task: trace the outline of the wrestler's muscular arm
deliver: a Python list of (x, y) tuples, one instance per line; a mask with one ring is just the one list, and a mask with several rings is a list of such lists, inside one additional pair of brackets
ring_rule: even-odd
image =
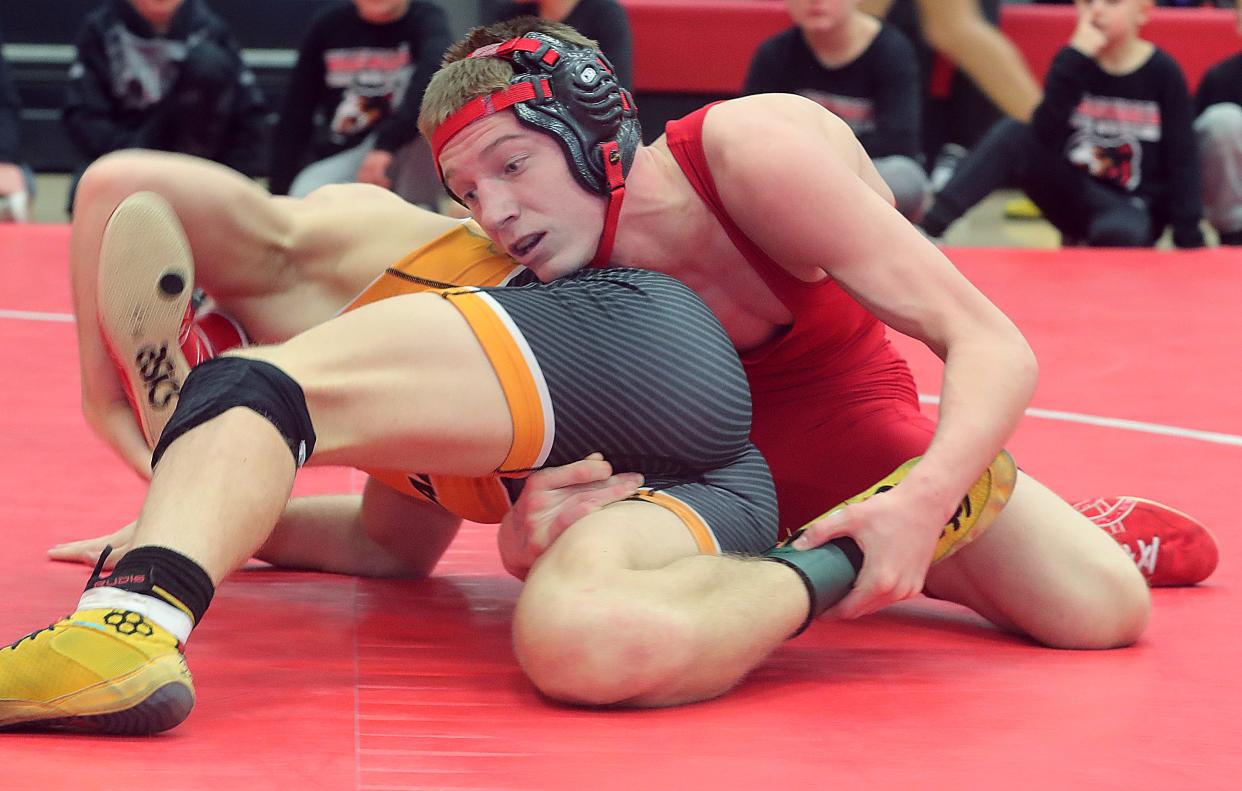
[(939, 532), (962, 496), (1010, 437), (1033, 391), (1038, 369), (1031, 349), (1011, 321), (958, 272), (956, 268), (862, 180), (836, 145), (838, 120), (797, 97), (766, 96), (726, 103), (711, 110), (703, 133), (706, 153), (726, 208), (747, 235), (796, 277), (810, 280), (825, 271), (886, 324), (927, 344), (945, 363), (939, 422), (930, 449), (905, 482), (890, 494), (851, 506), (814, 525), (804, 537), (811, 546), (839, 535), (851, 535), (863, 549), (867, 559), (855, 590), (835, 608), (839, 616), (856, 617), (920, 592)]
[(436, 505), (418, 501), (369, 477), (362, 495), (336, 495), (296, 498), (290, 502), (272, 534), (254, 557), (280, 567), (373, 577), (427, 578), (458, 531), (463, 521)]

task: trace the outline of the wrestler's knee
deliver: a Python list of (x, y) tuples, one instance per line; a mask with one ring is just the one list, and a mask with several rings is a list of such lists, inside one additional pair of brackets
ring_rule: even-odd
[(159, 155), (140, 150), (123, 150), (106, 154), (95, 160), (84, 172), (79, 182), (74, 199), (75, 209), (87, 202), (94, 202), (107, 195), (114, 195), (118, 200), (146, 186), (148, 176)]
[(289, 447), (297, 466), (304, 464), (314, 450), (315, 433), (305, 396), (300, 385), (286, 371), (257, 355), (223, 355), (195, 366), (186, 378), (179, 392), (177, 406), (153, 449), (151, 465), (154, 470), (169, 447), (183, 435), (238, 408), (249, 409), (268, 421)]
[(626, 595), (628, 576), (641, 572), (601, 568), (596, 559), (562, 548), (556, 557), (545, 556), (531, 572), (516, 608), (513, 631), (515, 653), (527, 676), (542, 693), (557, 700), (580, 705), (659, 705), (651, 696), (667, 684), (689, 660), (688, 642), (693, 626), (659, 603)]
[(1078, 578), (1051, 616), (1028, 630), (1033, 638), (1050, 647), (1086, 650), (1125, 647), (1137, 641), (1145, 629), (1150, 616), (1151, 606), (1150, 592), (1144, 579), (1132, 562), (1119, 548), (1117, 552), (1086, 559), (1076, 564)]

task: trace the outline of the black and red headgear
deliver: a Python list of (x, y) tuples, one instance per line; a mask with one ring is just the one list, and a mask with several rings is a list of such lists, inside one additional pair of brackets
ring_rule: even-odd
[(446, 143), (475, 120), (511, 108), (521, 122), (553, 136), (565, 151), (572, 173), (589, 190), (610, 198), (603, 232), (592, 266), (608, 264), (624, 191), (625, 179), (641, 141), (641, 131), (633, 98), (618, 82), (612, 64), (597, 50), (570, 44), (545, 33), (530, 32), (518, 38), (480, 48), (468, 57), (498, 57), (510, 61), (515, 73), (508, 88), (471, 100), (437, 127), (431, 141), (437, 169), (443, 181), (439, 157)]

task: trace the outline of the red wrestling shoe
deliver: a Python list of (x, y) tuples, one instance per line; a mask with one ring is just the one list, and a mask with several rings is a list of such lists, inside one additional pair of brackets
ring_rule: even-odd
[(222, 313), (207, 311), (198, 318), (193, 304), (194, 266), (187, 238), (170, 205), (155, 193), (140, 192), (126, 198), (116, 209), (105, 228), (100, 256), (97, 289), (98, 318), (103, 338), (123, 383), (131, 405), (149, 445), (153, 447), (175, 408), (181, 385), (192, 367), (246, 341), (240, 327)]
[(1219, 552), (1214, 537), (1206, 527), (1185, 513), (1153, 501), (1134, 497), (1110, 497), (1083, 501), (1072, 506), (1111, 535), (1125, 549), (1152, 587), (1181, 586), (1193, 585), (1207, 578), (1217, 567)]

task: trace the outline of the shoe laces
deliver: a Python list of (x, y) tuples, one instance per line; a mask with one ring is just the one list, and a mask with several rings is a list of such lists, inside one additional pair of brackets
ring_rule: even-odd
[(13, 643), (0, 649), (0, 651), (7, 650), (14, 650), (22, 643), (27, 640), (33, 640), (39, 635), (45, 632), (53, 632), (59, 622), (54, 623), (23, 636)]
[(1143, 574), (1154, 575), (1160, 546), (1160, 536), (1153, 536), (1150, 543), (1145, 542), (1141, 539), (1136, 539), (1137, 550), (1128, 545), (1124, 545), (1124, 549)]
[(102, 577), (102, 572), (105, 561), (111, 553), (113, 549), (112, 544), (107, 544), (102, 550), (90, 577), (85, 590), (90, 591)]
[[(67, 616), (59, 621), (54, 623), (23, 636), (13, 643), (0, 649), (5, 650), (15, 649), (22, 643), (27, 640), (33, 640), (42, 633), (54, 631), (55, 627), (62, 621), (67, 620), (71, 616)], [(87, 588), (88, 590), (100, 579), (103, 566), (106, 559), (112, 550), (112, 545), (106, 545), (99, 558), (88, 582)]]

